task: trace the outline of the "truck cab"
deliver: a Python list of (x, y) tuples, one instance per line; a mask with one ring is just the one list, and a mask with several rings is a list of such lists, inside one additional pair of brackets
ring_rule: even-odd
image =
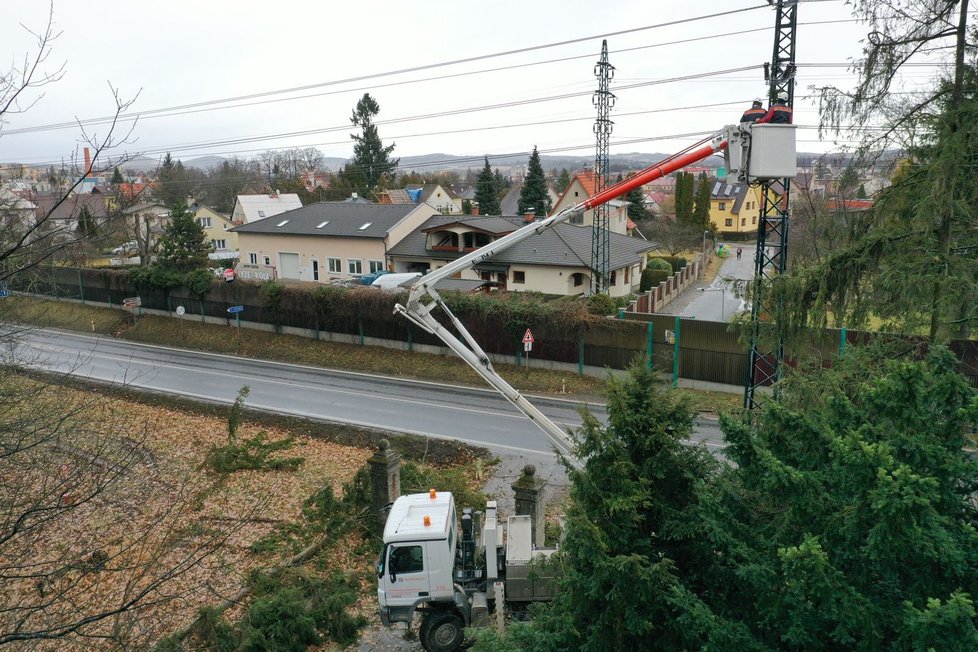
[(387, 519), (383, 537), (384, 545), (377, 562), (378, 592), (381, 620), (386, 625), (396, 622), (411, 622), (416, 609), (422, 604), (453, 602), (455, 595), (453, 572), (458, 537), (455, 501), (452, 493), (432, 491), (427, 494), (412, 494), (399, 497), (393, 505)]

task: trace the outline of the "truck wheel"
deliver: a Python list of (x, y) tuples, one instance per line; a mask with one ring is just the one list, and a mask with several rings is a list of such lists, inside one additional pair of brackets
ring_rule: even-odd
[(463, 621), (458, 615), (448, 612), (433, 613), (425, 619), (420, 628), (420, 635), (422, 646), (429, 652), (453, 652), (460, 648), (463, 641), (464, 629)]

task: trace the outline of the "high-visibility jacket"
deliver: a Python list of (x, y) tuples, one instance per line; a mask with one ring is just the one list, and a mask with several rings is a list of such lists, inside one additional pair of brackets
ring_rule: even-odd
[(765, 109), (758, 107), (753, 107), (744, 112), (740, 120), (741, 123), (752, 123), (758, 120), (766, 114)]
[(791, 108), (784, 104), (776, 104), (772, 105), (765, 115), (756, 121), (757, 124), (763, 124), (767, 123), (774, 124), (791, 124), (792, 120), (792, 112)]

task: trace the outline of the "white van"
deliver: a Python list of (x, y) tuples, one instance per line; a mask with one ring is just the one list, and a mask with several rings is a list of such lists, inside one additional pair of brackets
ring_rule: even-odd
[(399, 286), (406, 282), (420, 277), (422, 273), (393, 273), (380, 276), (372, 282), (371, 287), (377, 288), (388, 291), (396, 291), (403, 290)]

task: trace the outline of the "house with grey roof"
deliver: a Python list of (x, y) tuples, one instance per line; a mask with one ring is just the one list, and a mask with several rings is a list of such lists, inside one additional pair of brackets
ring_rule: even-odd
[[(519, 243), (461, 273), (460, 279), (479, 279), (495, 282), (499, 288), (511, 291), (534, 291), (568, 296), (585, 294), (590, 287), (593, 273), (590, 263), (592, 228), (564, 223)], [(420, 272), (426, 273), (509, 234), (526, 224), (523, 217), (474, 216), (470, 217), (437, 216), (431, 218), (388, 250), (387, 255), (394, 273)], [(655, 243), (610, 232), (610, 296), (623, 296), (637, 290), (649, 252), (658, 248)]]
[(366, 274), (389, 269), (386, 252), (439, 211), (427, 204), (389, 205), (343, 201), (312, 204), (230, 229), (237, 234), (240, 255), (239, 274), (242, 278), (263, 279), (286, 279), (324, 283), (336, 280), (350, 280)]

